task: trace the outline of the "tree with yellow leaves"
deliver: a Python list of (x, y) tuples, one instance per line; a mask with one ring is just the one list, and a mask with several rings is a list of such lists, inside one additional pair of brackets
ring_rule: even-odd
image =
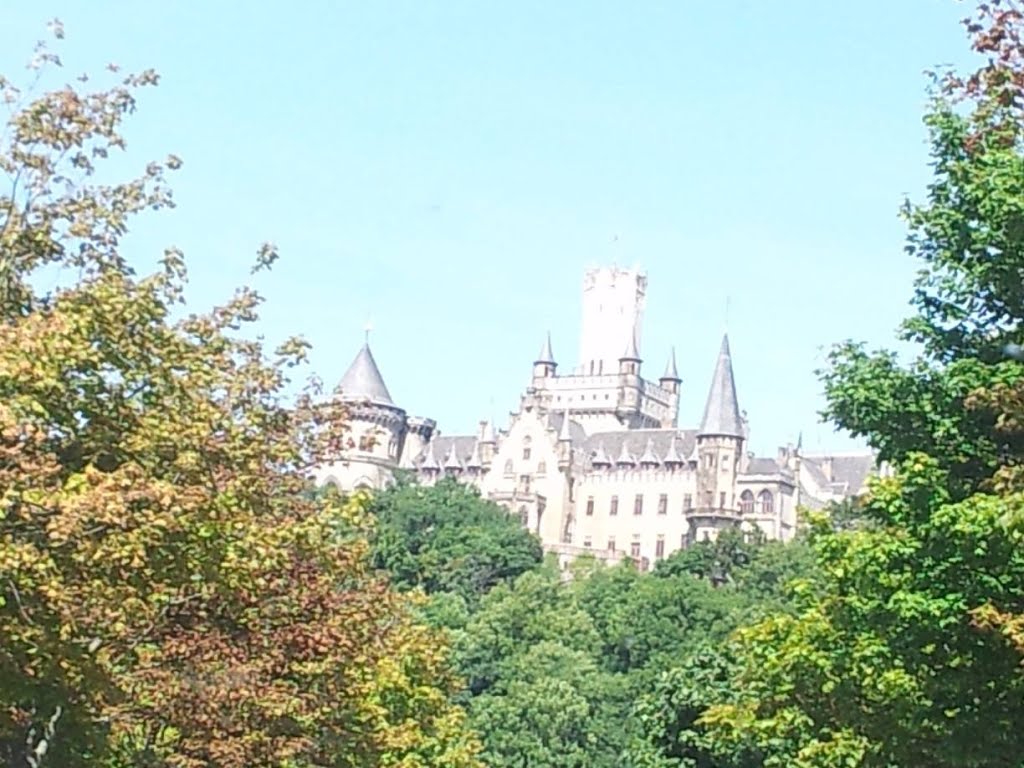
[[(290, 403), (283, 395), (289, 369), (304, 358), (305, 343), (292, 339), (270, 356), (238, 331), (255, 318), (260, 296), (247, 288), (210, 312), (174, 319), (186, 276), (182, 255), (169, 248), (156, 275), (136, 276), (118, 249), (132, 214), (173, 204), (164, 175), (181, 164), (176, 157), (148, 165), (140, 177), (119, 185), (96, 182), (96, 166), (125, 145), (120, 130), (141, 88), (157, 84), (156, 74), (122, 75), (108, 88), (84, 92), (79, 84), (32, 96), (0, 76), (0, 98), (13, 107), (0, 145), (0, 171), (9, 184), (0, 195), (0, 763), (10, 765), (225, 766), (476, 766), (476, 745), (449, 697), (454, 687), (439, 639), (412, 621), (407, 603), (368, 567), (362, 499), (344, 501), (310, 492), (309, 469), (344, 443), (344, 414), (309, 391)], [(46, 294), (32, 288), (32, 276), (47, 267), (69, 267), (79, 278)], [(45, 47), (38, 48), (34, 65), (54, 69), (61, 62)], [(260, 249), (257, 268), (269, 266), (277, 254), (269, 244)]]

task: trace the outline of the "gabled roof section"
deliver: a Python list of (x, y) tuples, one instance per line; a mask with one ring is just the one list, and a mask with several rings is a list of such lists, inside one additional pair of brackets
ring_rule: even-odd
[(342, 400), (358, 401), (367, 400), (386, 405), (394, 405), (368, 344), (364, 344), (339, 383), (337, 390)]
[(728, 335), (723, 335), (720, 351), (708, 396), (699, 434), (709, 436), (726, 436), (743, 438), (745, 434), (743, 422), (739, 409), (732, 366)]

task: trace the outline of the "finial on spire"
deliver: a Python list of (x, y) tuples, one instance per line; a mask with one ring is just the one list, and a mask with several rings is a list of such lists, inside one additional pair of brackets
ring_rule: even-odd
[(545, 340), (537, 360), (535, 360), (535, 364), (548, 364), (553, 365), (555, 362), (552, 349), (550, 331), (548, 331), (546, 335)]
[(363, 328), (364, 332), (364, 343), (368, 345), (371, 332), (373, 331), (373, 326), (372, 319), (368, 318), (365, 323)]
[(677, 369), (675, 347), (671, 346), (670, 355), (664, 373), (661, 378), (662, 381), (680, 381)]

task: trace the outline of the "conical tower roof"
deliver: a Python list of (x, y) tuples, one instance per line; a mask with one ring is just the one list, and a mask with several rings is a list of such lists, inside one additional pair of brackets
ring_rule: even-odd
[(426, 453), (420, 465), (420, 469), (425, 470), (436, 470), (441, 469), (435, 453), (435, 444), (432, 440), (427, 447)]
[(367, 400), (387, 405), (394, 405), (368, 344), (364, 344), (344, 375), (337, 388), (342, 400)]
[(662, 381), (680, 381), (677, 369), (675, 348), (674, 345), (671, 349), (670, 355), (666, 365), (665, 371), (661, 378)]
[(618, 458), (616, 461), (616, 465), (624, 465), (633, 466), (636, 462), (629, 450), (627, 441), (623, 439), (621, 450)]
[(548, 332), (538, 358), (533, 362), (536, 364), (555, 364), (552, 348), (550, 331)]
[(677, 435), (673, 433), (667, 450), (663, 460), (665, 464), (681, 464), (686, 460), (680, 455), (678, 447)]
[(482, 424), (480, 442), (487, 443), (495, 443), (495, 434), (493, 424), (488, 420)]
[(639, 354), (635, 330), (630, 336), (626, 349), (619, 361), (633, 361), (640, 362), (641, 360)]
[(457, 454), (455, 440), (453, 440), (447, 457), (444, 464), (445, 469), (462, 469), (462, 464)]
[(472, 451), (470, 456), (466, 463), (466, 468), (479, 469), (483, 467), (480, 449), (480, 440), (475, 440)]
[(744, 438), (743, 421), (739, 409), (733, 372), (728, 337), (726, 333), (723, 337), (700, 429), (698, 434), (705, 436), (724, 436)]
[(599, 443), (591, 460), (592, 466), (607, 466), (611, 463), (604, 448), (603, 443)]
[(649, 437), (643, 454), (640, 459), (640, 465), (657, 465), (661, 463), (655, 453), (653, 439)]

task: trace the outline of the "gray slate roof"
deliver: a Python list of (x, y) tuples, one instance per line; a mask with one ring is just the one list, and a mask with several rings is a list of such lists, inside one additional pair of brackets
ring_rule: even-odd
[(744, 438), (744, 427), (738, 404), (732, 367), (728, 336), (724, 334), (700, 429), (700, 434), (736, 437)]
[(394, 405), (368, 344), (364, 344), (342, 378), (337, 388), (337, 392), (342, 400), (359, 401), (367, 400), (387, 405)]
[(464, 467), (472, 456), (477, 440), (475, 435), (454, 435), (452, 436), (439, 436), (432, 439), (423, 453), (414, 460), (414, 464), (422, 469), (426, 463), (427, 468), (436, 468), (428, 461), (432, 456), (435, 463), (443, 457), (446, 467), (456, 465), (449, 463), (456, 459)]
[[(586, 432), (580, 424), (570, 418), (569, 421), (569, 435), (574, 446), (582, 445), (585, 441), (587, 437)], [(554, 430), (561, 438), (563, 431), (563, 422), (566, 416), (565, 412), (552, 412), (548, 414), (547, 423), (548, 428)]]
[(641, 361), (639, 354), (635, 331), (631, 334), (627, 343), (627, 347), (623, 355), (619, 360)]
[(869, 476), (876, 468), (876, 458), (870, 454), (860, 454), (858, 455), (836, 456), (831, 458), (832, 464), (832, 479), (830, 483), (822, 465), (830, 457), (822, 455), (803, 456), (802, 465), (814, 478), (818, 484), (844, 493), (857, 493), (863, 488)]
[(765, 474), (763, 475), (778, 474), (783, 472), (784, 468), (780, 466), (776, 459), (767, 457), (755, 457), (750, 459), (746, 472), (746, 474)]
[(694, 451), (696, 443), (696, 430), (651, 429), (621, 431), (597, 432), (586, 437), (583, 447), (587, 458), (593, 457), (600, 447), (603, 451), (606, 463), (611, 457), (620, 457), (625, 452), (634, 457), (643, 455), (646, 451), (649, 440), (654, 455), (663, 462), (669, 451), (673, 435), (676, 435), (676, 451), (683, 456), (688, 456)]

